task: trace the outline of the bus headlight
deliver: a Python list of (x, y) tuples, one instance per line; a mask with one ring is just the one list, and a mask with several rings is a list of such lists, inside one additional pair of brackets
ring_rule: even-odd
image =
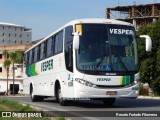
[(139, 82), (136, 80), (134, 80), (134, 84), (137, 84)]
[(140, 81), (138, 80), (134, 80), (133, 82), (125, 86), (126, 87), (130, 87), (135, 85)]
[(86, 86), (93, 87), (94, 85), (94, 84), (88, 81), (81, 79), (77, 78), (74, 80), (81, 84)]

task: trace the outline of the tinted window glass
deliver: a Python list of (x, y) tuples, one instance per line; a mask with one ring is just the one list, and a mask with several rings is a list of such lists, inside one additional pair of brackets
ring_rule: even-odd
[(52, 55), (56, 54), (55, 53), (55, 40), (53, 36), (52, 38), (52, 42), (51, 45), (52, 43), (51, 47)]
[(69, 71), (73, 72), (73, 51), (72, 51), (73, 37), (72, 33), (73, 31), (73, 26), (69, 26), (65, 28), (65, 57), (66, 69)]
[(70, 42), (73, 41), (73, 34), (72, 36), (73, 30), (73, 26), (69, 26), (65, 28), (65, 44)]
[(29, 53), (29, 64), (33, 63), (32, 62), (32, 50), (30, 50)]
[(55, 35), (55, 53), (59, 53), (63, 51), (63, 31), (59, 32), (59, 33)]
[(34, 57), (35, 53), (35, 48), (33, 48), (32, 51), (32, 59), (31, 63), (35, 62), (34, 61), (34, 59), (35, 55)]
[(41, 60), (40, 59), (40, 45), (38, 45), (37, 48), (37, 61)]
[(45, 42), (41, 43), (40, 48), (40, 59), (43, 59), (44, 57), (44, 43)]
[(25, 55), (25, 64), (27, 65), (29, 61), (28, 51)]
[(51, 51), (52, 43), (52, 38), (49, 38), (47, 41), (47, 57), (50, 56), (51, 56), (52, 50)]
[(38, 61), (37, 60), (37, 53), (38, 47), (35, 48), (34, 58), (34, 62)]

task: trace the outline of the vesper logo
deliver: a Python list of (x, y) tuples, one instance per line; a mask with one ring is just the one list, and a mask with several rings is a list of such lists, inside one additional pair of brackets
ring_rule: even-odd
[(97, 78), (97, 81), (111, 81), (111, 78)]
[(133, 31), (132, 30), (124, 29), (110, 29), (110, 33), (113, 34), (121, 34), (132, 35), (133, 33)]
[(42, 72), (45, 71), (53, 69), (53, 59), (49, 60), (48, 60), (41, 63), (41, 70)]

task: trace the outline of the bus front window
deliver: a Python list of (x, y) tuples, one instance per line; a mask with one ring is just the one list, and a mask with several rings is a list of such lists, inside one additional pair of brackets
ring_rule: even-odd
[(76, 57), (77, 63), (77, 69), (83, 71), (89, 71), (110, 72), (123, 72), (138, 71), (138, 62), (137, 47), (137, 43), (135, 37), (134, 27), (130, 26), (119, 25), (115, 25), (95, 24), (82, 24), (82, 34), (80, 37), (80, 46), (79, 51), (78, 49), (76, 53), (77, 59)]

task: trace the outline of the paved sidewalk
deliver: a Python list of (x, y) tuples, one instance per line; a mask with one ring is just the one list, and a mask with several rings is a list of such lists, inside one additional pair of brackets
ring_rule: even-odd
[(150, 96), (138, 96), (139, 99), (151, 99), (160, 100), (160, 97)]

